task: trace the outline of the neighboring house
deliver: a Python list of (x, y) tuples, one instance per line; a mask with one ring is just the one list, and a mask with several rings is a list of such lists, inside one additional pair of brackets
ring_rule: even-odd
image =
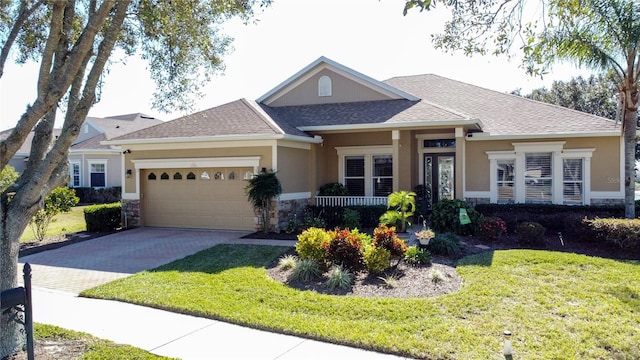
[[(242, 99), (125, 135), (103, 143), (126, 150), (124, 167), (133, 175), (124, 179), (122, 195), (128, 225), (254, 230), (257, 220), (245, 194), (246, 179), (261, 171), (276, 170), (283, 189), (272, 224), (275, 228), (309, 204), (368, 204), (385, 203), (389, 192), (424, 186), (432, 204), (441, 199), (459, 198), (474, 203), (606, 204), (623, 202), (623, 141), (620, 128), (614, 121), (564, 108), (486, 89), (434, 75), (403, 76), (380, 82), (326, 58), (321, 57), (255, 101)], [(338, 198), (316, 196), (320, 186), (333, 182), (345, 184), (351, 196)]]
[[(101, 141), (108, 140), (135, 131), (163, 123), (161, 121), (145, 115), (137, 113), (104, 118), (88, 117), (83, 124), (79, 135), (69, 150), (70, 174), (68, 186), (73, 187), (108, 187), (121, 186), (123, 177), (122, 150), (116, 146), (102, 145)], [(10, 161), (9, 165), (13, 166), (19, 174), (26, 169), (34, 134), (32, 130), (23, 144)], [(10, 129), (0, 132), (0, 139), (7, 138), (14, 129)], [(61, 129), (54, 129), (54, 141), (60, 133)]]
[(122, 151), (119, 147), (101, 144), (101, 142), (107, 140), (162, 123), (162, 121), (140, 113), (136, 113), (103, 118), (87, 117), (76, 140), (69, 150), (69, 168), (70, 174), (69, 187), (91, 187), (96, 188), (122, 186), (122, 179), (127, 175), (123, 173), (122, 158)]

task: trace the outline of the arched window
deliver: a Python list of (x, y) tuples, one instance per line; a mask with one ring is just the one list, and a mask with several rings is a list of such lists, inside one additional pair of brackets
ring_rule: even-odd
[(253, 175), (253, 173), (249, 171), (246, 171), (243, 178), (245, 179), (243, 180), (248, 180), (252, 179)]
[(214, 179), (217, 180), (224, 180), (224, 174), (221, 172), (219, 171), (214, 174)]
[(200, 176), (201, 180), (210, 180), (211, 178), (207, 171), (203, 171)]
[(165, 172), (164, 171), (161, 175), (161, 180), (168, 180), (169, 178), (169, 174)]
[(318, 81), (318, 96), (323, 97), (333, 96), (332, 95), (332, 81), (330, 77), (325, 75), (326, 76), (321, 76)]
[(182, 178), (183, 178), (181, 173), (180, 172), (176, 172), (173, 176), (173, 179), (176, 180), (182, 180)]
[(151, 172), (150, 174), (149, 172), (148, 179), (149, 180), (156, 180), (157, 178), (155, 174), (156, 173)]
[(236, 175), (235, 171), (231, 171), (228, 175), (228, 179), (230, 180), (234, 180), (236, 179)]
[(196, 175), (192, 172), (189, 172), (187, 175), (187, 180), (194, 180), (196, 179)]

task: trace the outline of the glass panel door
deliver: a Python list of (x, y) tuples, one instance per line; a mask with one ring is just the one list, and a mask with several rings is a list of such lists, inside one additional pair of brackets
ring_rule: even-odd
[(424, 179), (425, 193), (426, 209), (431, 210), (434, 203), (443, 199), (454, 199), (455, 195), (455, 156), (452, 154), (425, 154), (424, 159)]

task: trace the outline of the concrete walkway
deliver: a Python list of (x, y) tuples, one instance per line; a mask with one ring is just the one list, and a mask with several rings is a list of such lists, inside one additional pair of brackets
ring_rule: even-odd
[(32, 265), (34, 321), (92, 334), (98, 337), (123, 344), (128, 344), (160, 355), (185, 359), (328, 359), (378, 359), (383, 360), (402, 359), (396, 356), (248, 328), (219, 321), (180, 314), (114, 301), (81, 298), (76, 295), (80, 291), (172, 261), (221, 243), (265, 244), (293, 246), (293, 241), (274, 241), (239, 239), (246, 233), (226, 231), (200, 231), (148, 228), (142, 228), (111, 235), (20, 258), (20, 270), (26, 261)]

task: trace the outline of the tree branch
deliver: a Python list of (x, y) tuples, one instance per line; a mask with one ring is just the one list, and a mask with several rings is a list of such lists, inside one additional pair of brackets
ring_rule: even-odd
[(22, 0), (20, 7), (18, 11), (18, 15), (4, 44), (0, 52), (0, 78), (2, 78), (4, 71), (4, 67), (10, 51), (22, 27), (26, 21), (35, 10), (43, 4), (42, 0), (38, 0), (31, 8), (28, 8), (28, 2)]

